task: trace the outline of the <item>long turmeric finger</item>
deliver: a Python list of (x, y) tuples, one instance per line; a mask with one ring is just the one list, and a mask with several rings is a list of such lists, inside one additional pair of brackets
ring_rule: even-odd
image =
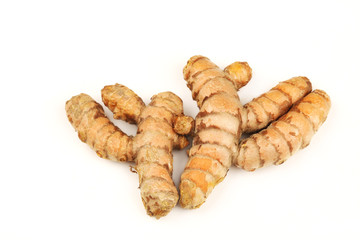
[(105, 115), (102, 106), (96, 102), (88, 95), (83, 93), (73, 97), (67, 101), (65, 106), (68, 119), (78, 133), (80, 140), (88, 144), (92, 148), (93, 148), (100, 157), (116, 161), (132, 161), (133, 159), (131, 154), (132, 144), (132, 139), (115, 126)]
[(248, 103), (244, 105), (242, 116), (243, 120), (242, 128), (244, 132), (254, 132), (261, 129), (265, 127), (270, 123), (278, 118), (288, 111), (293, 104), (297, 102), (301, 99), (312, 90), (312, 85), (308, 78), (304, 77), (294, 77), (290, 79), (282, 82), (281, 82), (269, 91), (254, 99)]
[[(291, 106), (302, 98), (312, 90), (312, 85), (308, 78), (299, 76), (300, 77), (294, 77), (288, 80), (281, 82), (269, 91), (254, 99), (250, 102), (244, 105), (243, 111), (241, 115), (242, 117), (242, 130), (248, 133), (257, 131), (267, 126), (267, 125), (281, 116), (290, 109)], [(241, 62), (234, 62), (225, 68), (224, 71), (236, 84), (237, 89), (247, 84), (248, 80), (243, 79), (251, 79), (251, 71), (247, 71), (241, 64)], [(246, 74), (249, 74), (248, 78), (241, 77)]]
[(222, 181), (231, 165), (232, 159), (237, 153), (238, 141), (241, 135), (241, 117), (242, 107), (237, 93), (237, 89), (248, 82), (251, 75), (251, 70), (247, 63), (239, 63), (236, 67), (244, 71), (237, 71), (236, 80), (213, 63), (208, 58), (201, 56), (193, 56), (188, 62), (184, 69), (184, 76), (188, 86), (192, 92), (193, 99), (196, 100), (200, 110), (195, 120), (195, 136), (193, 140), (193, 145), (189, 152), (189, 160), (181, 177), (180, 187), (180, 203), (183, 208), (197, 208), (204, 202), (211, 192), (216, 184)]
[(312, 137), (325, 120), (326, 120), (331, 104), (329, 96), (323, 90), (314, 90), (314, 91), (305, 96), (302, 100), (292, 107), (290, 111), (284, 115), (278, 120), (269, 125), (267, 128), (251, 136), (240, 143), (238, 155), (234, 160), (234, 165), (249, 171), (253, 171), (258, 168), (272, 164), (278, 165), (281, 164), (297, 151), (305, 147), (309, 144)]
[(142, 119), (139, 125), (138, 133), (134, 139), (136, 156), (135, 160), (137, 165), (136, 168), (139, 175), (140, 188), (142, 199), (149, 215), (153, 215), (157, 217), (165, 216), (178, 202), (178, 193), (171, 177), (173, 165), (172, 167), (173, 160), (171, 152), (174, 144), (179, 138), (177, 134), (173, 131), (172, 124), (175, 117), (182, 114), (182, 101), (175, 95), (171, 93), (161, 93), (152, 97), (151, 108), (156, 108), (171, 115), (170, 119), (164, 119), (146, 114), (141, 114), (140, 117)]
[(168, 214), (173, 207), (177, 204), (179, 196), (172, 179), (173, 164), (172, 151), (173, 148), (185, 148), (189, 143), (185, 136), (177, 134), (177, 132), (188, 133), (191, 131), (193, 120), (189, 117), (183, 116), (183, 107), (182, 100), (177, 96), (170, 92), (166, 92), (160, 93), (152, 97), (149, 105), (145, 107), (134, 92), (122, 85), (117, 84), (104, 87), (102, 91), (102, 97), (105, 104), (111, 106), (110, 110), (119, 113), (129, 113), (133, 110), (125, 106), (122, 100), (131, 95), (130, 102), (133, 101), (133, 105), (137, 106), (137, 113), (124, 115), (130, 116), (138, 125), (137, 135), (133, 139), (133, 143), (132, 156), (135, 160), (136, 166), (136, 170), (139, 176), (139, 186), (142, 200), (148, 215), (159, 218)]

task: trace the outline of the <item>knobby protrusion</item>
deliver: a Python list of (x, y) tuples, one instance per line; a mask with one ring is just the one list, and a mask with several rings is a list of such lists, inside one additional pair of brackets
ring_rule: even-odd
[(133, 91), (122, 85), (117, 84), (105, 86), (102, 91), (102, 98), (104, 103), (114, 114), (114, 118), (118, 118), (138, 125), (137, 136), (129, 137), (118, 128), (105, 116), (103, 108), (88, 95), (82, 94), (75, 96), (66, 103), (66, 111), (69, 120), (78, 133), (80, 139), (92, 147), (100, 157), (118, 161), (130, 161), (134, 160), (136, 164), (135, 169), (139, 176), (139, 186), (142, 199), (148, 214), (157, 218), (167, 215), (177, 203), (179, 198), (178, 192), (172, 179), (173, 163), (172, 152), (173, 148), (181, 149), (186, 147), (189, 143), (184, 135), (193, 132), (193, 119), (183, 115), (183, 108), (182, 99), (170, 92), (160, 93), (152, 97), (149, 105), (145, 106), (141, 98), (136, 95)]
[(253, 171), (261, 167), (273, 164), (278, 165), (283, 163), (292, 155), (299, 150), (309, 145), (311, 139), (316, 132), (326, 119), (331, 105), (329, 96), (323, 90), (315, 90), (303, 98), (295, 105), (290, 110), (290, 111), (277, 120), (272, 123), (266, 128), (258, 133), (252, 135), (248, 138), (242, 141), (239, 146), (238, 156), (234, 160), (234, 165), (249, 171)]

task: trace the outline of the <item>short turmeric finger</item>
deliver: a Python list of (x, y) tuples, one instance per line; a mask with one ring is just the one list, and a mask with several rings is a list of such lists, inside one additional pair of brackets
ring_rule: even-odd
[(174, 121), (174, 131), (179, 134), (182, 135), (191, 135), (192, 132), (194, 128), (194, 119), (191, 117), (183, 115), (176, 117)]
[(68, 119), (78, 133), (80, 140), (88, 144), (92, 148), (93, 148), (100, 157), (116, 161), (132, 161), (131, 151), (132, 147), (132, 139), (115, 126), (105, 115), (102, 106), (96, 102), (88, 95), (83, 93), (73, 97), (67, 101), (65, 106)]
[(116, 119), (120, 119), (126, 121), (130, 123), (138, 123), (138, 118), (145, 105), (142, 99), (135, 93), (130, 89), (123, 85), (119, 84), (109, 85), (104, 87), (101, 92), (102, 94), (102, 99), (104, 103), (113, 113), (113, 117)]
[(252, 70), (249, 65), (245, 62), (241, 62), (237, 61), (227, 66), (224, 70), (225, 74), (233, 81), (237, 91), (248, 83), (252, 77)]
[(315, 90), (307, 95), (291, 108), (289, 112), (284, 115), (278, 120), (273, 122), (265, 129), (257, 133), (242, 141), (239, 146), (239, 152), (233, 163), (237, 166), (249, 171), (253, 171), (258, 168), (272, 164), (278, 165), (284, 162), (292, 155), (300, 149), (304, 148), (310, 143), (311, 139), (315, 133), (322, 124), (326, 120), (331, 104), (329, 96), (323, 90)]

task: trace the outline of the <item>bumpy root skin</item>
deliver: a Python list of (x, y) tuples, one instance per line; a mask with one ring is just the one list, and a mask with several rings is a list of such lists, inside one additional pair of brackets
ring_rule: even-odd
[[(179, 196), (176, 188), (171, 177), (172, 171), (172, 163), (173, 161), (171, 151), (174, 145), (180, 141), (179, 137), (173, 130), (172, 123), (177, 116), (182, 114), (182, 102), (177, 96), (171, 93), (160, 93), (152, 98), (150, 105), (154, 108), (158, 108), (171, 114), (173, 118), (169, 121), (151, 116), (140, 116), (141, 120), (138, 126), (138, 133), (134, 139), (134, 150), (137, 154), (135, 159), (136, 163), (136, 167), (139, 177), (141, 197), (148, 214), (157, 218), (164, 216), (177, 204)], [(162, 160), (162, 165), (158, 159), (160, 151), (165, 154)]]
[[(242, 130), (246, 133), (251, 133), (260, 130), (268, 125), (268, 124), (277, 119), (288, 111), (292, 106), (306, 95), (312, 91), (312, 85), (308, 78), (301, 76), (295, 77), (279, 83), (269, 91), (254, 99), (243, 107), (243, 112), (241, 113), (242, 121)], [(224, 71), (229, 78), (233, 80), (238, 89), (241, 87), (246, 85), (252, 74), (251, 69), (246, 63), (239, 62), (235, 62), (224, 69)]]
[(314, 134), (326, 119), (331, 105), (329, 96), (323, 90), (315, 90), (307, 95), (291, 108), (289, 112), (284, 115), (278, 120), (269, 125), (267, 128), (251, 136), (240, 143), (238, 155), (234, 160), (234, 165), (249, 171), (253, 171), (261, 167), (273, 164), (278, 165), (283, 163), (292, 155), (299, 150), (308, 146)]
[[(181, 177), (180, 187), (180, 205), (184, 208), (197, 208), (201, 206), (217, 184), (224, 179), (231, 164), (249, 171), (253, 171), (261, 167), (273, 164), (278, 165), (283, 163), (292, 155), (309, 144), (313, 136), (326, 119), (331, 105), (329, 96), (322, 90), (311, 91), (312, 87), (310, 81), (305, 77), (296, 77), (280, 83), (269, 91), (254, 99), (243, 107), (236, 92), (248, 83), (252, 75), (251, 67), (245, 62), (235, 62), (222, 70), (207, 58), (202, 56), (193, 56), (184, 68), (184, 77), (200, 110), (195, 120), (183, 115), (182, 100), (170, 91), (153, 96), (148, 106), (131, 90), (120, 84), (105, 86), (102, 92), (103, 103), (114, 113), (114, 118), (137, 124), (138, 129), (136, 137), (129, 137), (114, 125), (105, 115), (102, 107), (86, 94), (79, 94), (66, 102), (66, 111), (68, 119), (78, 133), (79, 138), (95, 150), (98, 156), (116, 161), (135, 161), (140, 184), (139, 186), (142, 200), (148, 214), (157, 218), (167, 215), (179, 200), (178, 192), (172, 180), (173, 165), (172, 148), (184, 149), (189, 143), (185, 135), (193, 135), (193, 145), (188, 152), (189, 160)], [(238, 143), (242, 132), (252, 133), (261, 129), (261, 131)]]
[(183, 115), (179, 116), (177, 116), (174, 121), (174, 131), (179, 134), (182, 135), (191, 135), (194, 129), (194, 119), (191, 117)]
[(242, 116), (243, 120), (242, 128), (244, 132), (251, 133), (259, 130), (266, 127), (268, 124), (277, 119), (288, 111), (291, 107), (294, 104), (300, 100), (312, 90), (312, 85), (308, 78), (299, 76), (301, 77), (294, 77), (288, 80), (281, 82), (269, 91), (254, 99), (250, 102), (244, 105)]
[[(168, 214), (173, 207), (177, 204), (179, 197), (178, 192), (172, 180), (173, 160), (171, 152), (173, 148), (183, 149), (189, 144), (187, 138), (181, 134), (189, 134), (193, 128), (193, 119), (183, 115), (183, 107), (182, 100), (177, 96), (170, 92), (164, 92), (153, 96), (149, 105), (145, 106), (142, 101), (136, 94), (126, 87), (117, 83), (116, 85), (107, 86), (103, 89), (102, 94), (104, 102), (111, 106), (110, 110), (115, 111), (121, 116), (130, 116), (138, 125), (137, 135), (133, 139), (133, 157), (136, 163), (136, 171), (139, 176), (139, 184), (140, 192), (143, 203), (148, 215), (158, 218), (162, 217)], [(125, 108), (121, 100), (129, 98), (128, 102), (133, 102), (132, 106), (137, 106), (135, 113), (130, 109)], [(122, 94), (126, 96), (118, 96)]]
[(94, 149), (98, 156), (117, 161), (130, 161), (135, 160), (136, 165), (135, 169), (139, 176), (141, 197), (148, 214), (157, 218), (167, 215), (172, 208), (177, 204), (179, 197), (178, 192), (172, 180), (173, 163), (172, 152), (173, 148), (183, 149), (190, 143), (183, 134), (190, 134), (193, 130), (193, 119), (183, 115), (183, 108), (182, 99), (170, 92), (165, 92), (152, 96), (150, 105), (146, 106), (141, 99), (133, 91), (122, 85), (116, 84), (107, 86), (102, 89), (102, 98), (104, 103), (114, 114), (114, 118), (119, 118), (132, 123), (137, 123), (138, 127), (137, 136), (129, 137), (118, 128), (105, 116), (103, 108), (89, 96), (85, 94), (80, 94), (67, 101), (65, 106), (68, 119), (78, 133), (80, 139)]
[(139, 120), (139, 116), (145, 105), (142, 99), (135, 93), (130, 89), (123, 85), (119, 84), (109, 85), (104, 87), (101, 92), (102, 94), (102, 100), (105, 105), (113, 112), (114, 119), (120, 119), (126, 121), (130, 123), (137, 123)]
[(228, 78), (229, 79), (233, 82), (235, 86), (237, 91), (248, 83), (252, 77), (252, 70), (248, 64), (247, 62), (234, 62), (225, 68), (224, 71)]
[(74, 128), (78, 133), (80, 140), (88, 144), (100, 157), (116, 161), (132, 161), (132, 139), (115, 126), (105, 115), (102, 106), (96, 102), (88, 95), (82, 93), (68, 100), (65, 107), (68, 119)]
[(203, 204), (208, 196), (216, 185), (223, 180), (237, 151), (238, 141), (241, 135), (241, 117), (242, 107), (237, 92), (238, 88), (244, 85), (250, 80), (251, 74), (251, 70), (247, 63), (235, 63), (226, 69), (237, 69), (237, 75), (232, 76), (229, 72), (225, 72), (213, 63), (208, 58), (201, 56), (193, 56), (188, 62), (184, 69), (184, 76), (188, 86), (192, 92), (193, 99), (196, 100), (200, 110), (195, 120), (195, 130), (193, 144), (189, 152), (189, 160), (181, 177), (180, 187), (180, 205), (185, 208), (196, 208)]

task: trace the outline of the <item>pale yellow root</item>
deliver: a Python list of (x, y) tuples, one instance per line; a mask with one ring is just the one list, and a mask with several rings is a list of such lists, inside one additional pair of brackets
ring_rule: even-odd
[(242, 141), (239, 146), (238, 156), (234, 160), (234, 165), (249, 171), (253, 171), (261, 167), (273, 164), (278, 165), (283, 163), (292, 155), (299, 150), (307, 146), (315, 133), (322, 124), (326, 120), (331, 104), (329, 96), (323, 90), (315, 90), (302, 98), (297, 104), (293, 106), (289, 112), (284, 115), (278, 120), (269, 125), (267, 128), (257, 133)]
[(228, 69), (236, 69), (237, 74), (233, 75), (226, 73), (207, 58), (202, 56), (193, 56), (188, 62), (184, 69), (184, 76), (188, 86), (192, 92), (193, 99), (196, 100), (200, 110), (195, 120), (195, 132), (192, 147), (189, 152), (189, 160), (181, 177), (180, 187), (180, 205), (185, 208), (196, 208), (203, 204), (213, 189), (215, 185), (222, 181), (231, 165), (233, 156), (237, 153), (238, 141), (241, 135), (241, 117), (242, 107), (237, 92), (238, 88), (244, 85), (250, 80), (251, 74), (251, 70), (247, 63), (236, 63), (228, 67)]

